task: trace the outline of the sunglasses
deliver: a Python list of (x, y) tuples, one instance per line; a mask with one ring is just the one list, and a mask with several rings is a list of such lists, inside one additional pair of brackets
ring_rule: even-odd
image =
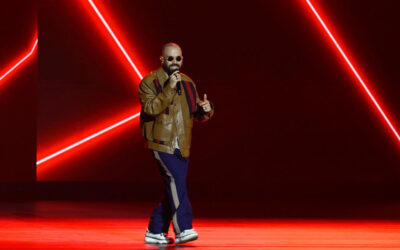
[[(172, 56), (168, 56), (167, 59), (169, 62), (172, 62), (174, 59), (174, 57)], [(175, 60), (179, 62), (183, 59), (182, 58), (181, 56), (177, 56), (175, 59), (177, 59)]]

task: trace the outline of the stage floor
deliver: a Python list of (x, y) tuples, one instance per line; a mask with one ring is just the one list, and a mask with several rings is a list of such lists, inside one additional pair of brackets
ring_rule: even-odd
[[(37, 203), (29, 205), (25, 204), (13, 205), (8, 208), (3, 206), (0, 216), (0, 248), (7, 249), (159, 249), (160, 247), (147, 245), (143, 241), (145, 230), (148, 222), (146, 215), (150, 206), (139, 207), (126, 204), (119, 205), (96, 203), (72, 205), (67, 203)], [(400, 249), (400, 221), (378, 220), (366, 220), (276, 219), (236, 218), (232, 219), (204, 218), (196, 218), (193, 224), (199, 234), (199, 240), (179, 246), (172, 245), (160, 248), (203, 249), (382, 249), (386, 248)], [(169, 233), (173, 235), (172, 228)]]

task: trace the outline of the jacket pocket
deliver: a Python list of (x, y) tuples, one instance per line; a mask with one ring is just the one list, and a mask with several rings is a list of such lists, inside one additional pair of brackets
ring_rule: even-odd
[(171, 138), (172, 126), (172, 121), (170, 116), (165, 114), (160, 114), (157, 118), (154, 124), (153, 129), (153, 138), (164, 142), (169, 142)]

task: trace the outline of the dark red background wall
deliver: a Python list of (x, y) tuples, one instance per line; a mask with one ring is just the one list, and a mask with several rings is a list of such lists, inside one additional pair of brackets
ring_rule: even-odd
[[(195, 125), (188, 183), (193, 199), (267, 201), (272, 198), (305, 199), (309, 198), (388, 199), (398, 198), (396, 191), (400, 183), (400, 146), (334, 48), (303, 1), (249, 1), (245, 3), (228, 1), (161, 1), (95, 0), (144, 75), (158, 67), (161, 46), (170, 40), (179, 44), (183, 47), (184, 65), (182, 71), (193, 78), (202, 97), (205, 92), (216, 107), (215, 117), (207, 123)], [(48, 1), (39, 1), (39, 47), (38, 128), (38, 154), (44, 156), (57, 146), (90, 132), (97, 131), (93, 127), (134, 113), (138, 106), (137, 89), (138, 79), (115, 46), (86, 1)], [(65, 194), (71, 197), (102, 197), (127, 194), (138, 197), (152, 197), (162, 184), (151, 154), (144, 148), (137, 120), (105, 136), (38, 167), (38, 179), (56, 187), (40, 189), (44, 197), (56, 198)], [(316, 1), (318, 6), (371, 88), (377, 95), (398, 129), (400, 116), (399, 106), (400, 90), (397, 80), (400, 34), (396, 27), (399, 20), (396, 10), (397, 1), (337, 1)]]
[[(0, 82), (0, 183), (25, 182), (34, 182), (36, 175), (35, 167), (36, 149), (36, 98), (37, 76), (37, 57), (34, 55)], [(3, 1), (0, 10), (0, 75), (4, 74), (24, 56), (27, 54), (33, 45), (35, 36), (37, 33), (37, 1), (27, 0), (20, 1)], [(0, 189), (1, 197), (12, 195), (16, 190), (12, 188), (4, 193), (1, 187)]]

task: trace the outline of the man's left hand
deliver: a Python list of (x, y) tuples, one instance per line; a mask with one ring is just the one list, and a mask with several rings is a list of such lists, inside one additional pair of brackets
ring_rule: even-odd
[(204, 101), (201, 101), (200, 99), (200, 105), (206, 113), (207, 112), (211, 112), (211, 106), (208, 100), (207, 101), (207, 96), (208, 95), (204, 94)]

